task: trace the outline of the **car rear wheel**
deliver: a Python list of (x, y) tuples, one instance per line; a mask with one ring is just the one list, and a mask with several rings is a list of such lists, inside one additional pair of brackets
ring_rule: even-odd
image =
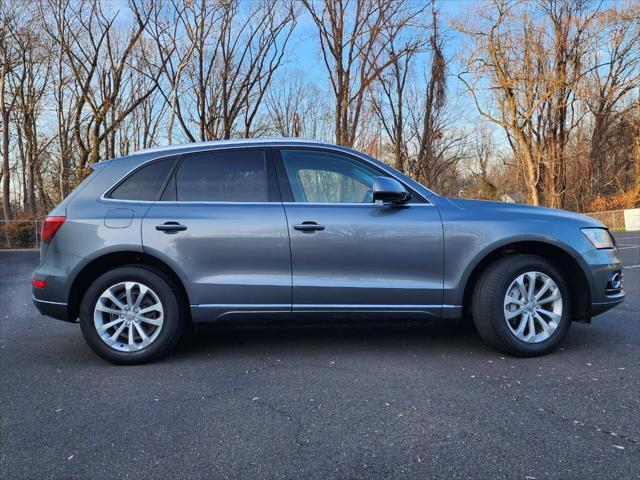
[(564, 277), (556, 267), (545, 259), (534, 255), (509, 255), (489, 266), (481, 276), (474, 291), (472, 308), (475, 325), (482, 339), (499, 350), (508, 354), (518, 356), (535, 356), (548, 353), (561, 342), (568, 332), (571, 323), (570, 298)]
[(179, 341), (183, 328), (183, 315), (172, 282), (151, 269), (135, 266), (127, 266), (112, 270), (102, 275), (94, 281), (85, 294), (80, 307), (80, 323), (83, 336), (93, 351), (103, 358), (117, 364), (139, 364), (152, 361), (166, 354)]

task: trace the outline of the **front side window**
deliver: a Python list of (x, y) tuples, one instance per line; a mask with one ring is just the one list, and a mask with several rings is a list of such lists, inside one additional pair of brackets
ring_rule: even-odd
[(174, 158), (169, 158), (150, 163), (137, 170), (122, 182), (109, 194), (109, 198), (124, 200), (149, 201), (154, 201), (158, 199), (167, 177), (176, 159)]
[(295, 202), (320, 203), (369, 203), (373, 201), (372, 193), (374, 180), (380, 173), (362, 163), (339, 154), (324, 151), (308, 150), (282, 150), (281, 155)]
[(175, 182), (176, 196), (178, 201), (213, 202), (268, 202), (269, 185), (266, 161), (264, 152), (260, 150), (241, 150), (239, 151), (216, 151), (186, 155), (176, 173)]

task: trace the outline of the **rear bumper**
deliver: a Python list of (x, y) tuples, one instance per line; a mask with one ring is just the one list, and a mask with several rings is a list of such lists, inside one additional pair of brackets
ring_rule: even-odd
[(32, 274), (32, 279), (46, 282), (46, 288), (38, 288), (32, 287), (32, 298), (35, 306), (41, 314), (65, 321), (75, 322), (77, 318), (69, 318), (69, 307), (68, 303), (70, 296), (70, 281), (73, 276), (73, 269), (79, 265), (80, 257), (68, 253), (58, 248), (55, 236), (53, 242), (47, 246), (43, 244), (41, 251), (41, 262)]
[(61, 320), (65, 321), (69, 321), (67, 313), (68, 313), (68, 307), (66, 303), (56, 302), (46, 300), (42, 300), (35, 297), (35, 296), (38, 291), (37, 289), (33, 289), (32, 297), (34, 304), (40, 313), (47, 316)]

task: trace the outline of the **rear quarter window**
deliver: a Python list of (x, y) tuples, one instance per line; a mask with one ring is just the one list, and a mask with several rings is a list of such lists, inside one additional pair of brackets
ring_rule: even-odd
[(161, 194), (167, 178), (175, 161), (174, 157), (152, 162), (145, 165), (132, 173), (111, 191), (107, 196), (108, 198), (124, 200), (153, 201), (158, 200)]

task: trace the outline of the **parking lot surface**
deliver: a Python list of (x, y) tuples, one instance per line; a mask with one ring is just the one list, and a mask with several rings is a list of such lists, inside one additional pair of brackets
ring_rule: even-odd
[(86, 479), (287, 478), (390, 479), (394, 478), (529, 479), (638, 479), (640, 473), (640, 232), (616, 235), (625, 264), (626, 303), (594, 319), (592, 325), (574, 324), (562, 348), (542, 358), (520, 359), (504, 356), (483, 345), (469, 324), (454, 322), (419, 325), (382, 324), (341, 326), (263, 325), (220, 327), (198, 333), (182, 343), (168, 358), (148, 366), (114, 367), (95, 356), (84, 343), (78, 326), (40, 316), (30, 300), (30, 274), (38, 263), (37, 252), (0, 252), (0, 477), (6, 479), (77, 478)]

